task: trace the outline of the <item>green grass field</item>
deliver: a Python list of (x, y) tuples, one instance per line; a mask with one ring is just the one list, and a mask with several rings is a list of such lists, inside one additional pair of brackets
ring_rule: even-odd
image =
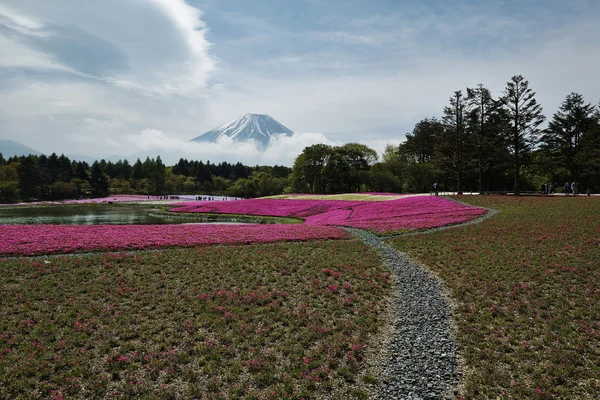
[[(357, 239), (239, 246), (221, 246), (91, 255), (0, 259), (0, 399), (128, 398), (288, 399), (315, 398), (367, 398), (368, 385), (376, 382), (377, 371), (369, 370), (370, 358), (375, 356), (389, 327), (388, 300), (394, 287), (390, 273), (374, 251)], [(460, 393), (464, 399), (594, 399), (600, 397), (600, 198), (567, 198), (466, 196), (458, 199), (472, 204), (497, 209), (501, 213), (479, 224), (387, 240), (390, 244), (413, 257), (444, 280), (455, 305), (456, 335), (464, 362)]]
[(392, 289), (391, 277), (374, 251), (357, 239), (264, 245), (211, 247), (148, 252), (41, 258), (0, 259), (1, 314), (0, 327), (0, 399), (123, 398), (292, 399), (326, 397), (341, 398), (364, 398), (368, 381), (366, 359), (384, 325), (387, 298)]
[(600, 399), (600, 199), (587, 197), (571, 198), (530, 198), (467, 196), (459, 199), (470, 204), (498, 209), (501, 213), (480, 224), (428, 234), (392, 239), (390, 243), (426, 265), (445, 281), (456, 304), (457, 334), (466, 366), (461, 387), (465, 399)]

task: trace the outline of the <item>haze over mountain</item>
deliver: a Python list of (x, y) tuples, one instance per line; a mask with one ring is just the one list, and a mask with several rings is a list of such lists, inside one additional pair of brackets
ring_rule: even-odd
[[(11, 140), (0, 140), (0, 154), (6, 159), (16, 156), (39, 155), (44, 154), (47, 156), (53, 153), (51, 152), (44, 153), (18, 142)], [(102, 160), (116, 162), (119, 160), (124, 160), (126, 157), (130, 162), (131, 158), (119, 155), (112, 155), (108, 157), (96, 157), (78, 154), (65, 154), (70, 160), (83, 161), (91, 164), (96, 161)], [(59, 155), (64, 153), (59, 150), (54, 152)]]
[(260, 148), (264, 149), (268, 146), (271, 139), (274, 135), (292, 136), (295, 133), (267, 114), (254, 114), (248, 113), (235, 120), (229, 122), (221, 126), (190, 140), (196, 142), (217, 142), (220, 138), (227, 137), (231, 138), (237, 142), (241, 142), (256, 141)]
[(41, 153), (33, 149), (18, 142), (11, 140), (0, 140), (0, 154), (6, 159), (14, 156), (29, 155), (29, 154), (40, 155)]

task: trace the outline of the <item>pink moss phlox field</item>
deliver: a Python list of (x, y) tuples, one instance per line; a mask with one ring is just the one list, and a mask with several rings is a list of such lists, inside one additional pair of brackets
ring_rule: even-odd
[(227, 214), (240, 214), (285, 217), (301, 218), (304, 219), (311, 216), (339, 209), (351, 209), (351, 207), (365, 203), (364, 201), (328, 200), (299, 200), (277, 199), (249, 199), (224, 202), (186, 202), (184, 206), (173, 209), (170, 211), (182, 212), (218, 213)]
[(364, 201), (329, 200), (310, 200), (258, 199), (223, 202), (190, 202), (183, 206), (171, 210), (177, 212), (189, 212), (256, 215), (300, 218), (305, 220), (305, 224), (313, 226), (343, 226), (367, 229), (380, 233), (387, 233), (395, 231), (425, 229), (466, 222), (478, 216), (485, 214), (485, 209), (464, 205), (442, 197), (430, 196), (411, 196), (405, 198), (380, 202)]
[(266, 243), (282, 241), (304, 241), (316, 239), (338, 239), (347, 238), (348, 234), (336, 228), (298, 225), (271, 224), (273, 225), (4, 225), (0, 227), (0, 255), (26, 255), (121, 250), (148, 249), (170, 247), (186, 247), (200, 245)]

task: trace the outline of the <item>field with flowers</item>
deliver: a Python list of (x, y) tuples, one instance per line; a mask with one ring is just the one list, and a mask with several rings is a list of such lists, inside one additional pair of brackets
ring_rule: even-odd
[(366, 368), (366, 358), (385, 322), (385, 300), (391, 291), (391, 275), (381, 263), (376, 252), (357, 239), (245, 246), (201, 247), (129, 254), (120, 253), (63, 257), (0, 259), (0, 398), (66, 399), (71, 398), (157, 398), (264, 399), (329, 397), (334, 398), (365, 398), (367, 382), (373, 381)]
[(600, 199), (592, 197), (571, 198), (507, 197), (461, 197), (469, 204), (497, 209), (501, 213), (480, 224), (423, 235), (392, 239), (390, 244), (425, 264), (446, 282), (456, 303), (457, 334), (465, 364), (462, 391), (465, 399), (600, 399)]
[(154, 249), (168, 247), (186, 247), (202, 245), (268, 243), (280, 241), (303, 241), (319, 239), (334, 239), (347, 238), (348, 234), (341, 230), (333, 227), (310, 226), (298, 224), (246, 225), (192, 225), (1, 225), (0, 230), (0, 255), (13, 255), (59, 254), (80, 252)]
[(307, 226), (342, 226), (367, 229), (379, 234), (391, 234), (404, 231), (424, 229), (466, 222), (486, 213), (484, 209), (460, 204), (442, 197), (430, 196), (408, 196), (397, 199), (391, 196), (371, 196), (389, 199), (384, 201), (283, 199), (258, 199), (221, 202), (191, 202), (170, 211), (185, 213), (200, 213), (243, 214), (299, 218), (304, 219)]
[(287, 194), (264, 197), (263, 199), (282, 199), (305, 200), (348, 200), (371, 201), (385, 201), (402, 198), (413, 195), (405, 195), (393, 193), (363, 192), (359, 193), (351, 193), (327, 195), (309, 194)]

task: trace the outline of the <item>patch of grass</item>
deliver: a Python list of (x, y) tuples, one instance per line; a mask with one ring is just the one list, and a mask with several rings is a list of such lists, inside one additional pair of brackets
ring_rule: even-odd
[(572, 198), (506, 197), (470, 196), (459, 199), (471, 204), (500, 210), (500, 214), (480, 224), (428, 234), (389, 240), (392, 245), (424, 263), (446, 282), (457, 305), (455, 316), (458, 337), (467, 368), (462, 384), (462, 395), (468, 399), (504, 398), (575, 399), (600, 398), (600, 198)]
[(386, 271), (375, 251), (356, 240), (164, 250), (148, 253), (38, 258), (0, 259), (0, 398), (246, 398), (363, 398), (366, 385), (358, 377), (364, 366), (365, 348), (383, 323), (383, 314), (392, 288)]

